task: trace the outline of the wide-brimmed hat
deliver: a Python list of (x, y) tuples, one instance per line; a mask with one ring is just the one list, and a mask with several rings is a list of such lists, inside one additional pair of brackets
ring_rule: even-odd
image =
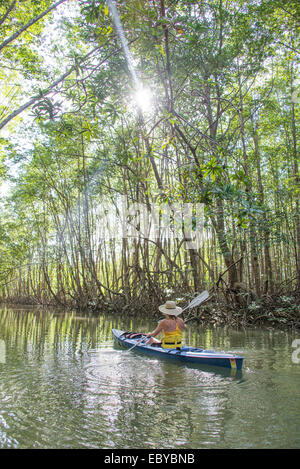
[(176, 302), (172, 301), (165, 301), (167, 302), (163, 305), (159, 306), (159, 311), (163, 313), (163, 314), (170, 315), (178, 316), (182, 312), (182, 308), (177, 306), (176, 307)]

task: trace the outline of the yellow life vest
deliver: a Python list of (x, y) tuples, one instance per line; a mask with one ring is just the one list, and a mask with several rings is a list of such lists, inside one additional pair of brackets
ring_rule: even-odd
[(170, 332), (164, 331), (163, 330), (164, 335), (162, 339), (161, 347), (171, 349), (177, 348), (181, 348), (182, 346), (182, 331), (181, 331), (176, 322), (176, 329)]

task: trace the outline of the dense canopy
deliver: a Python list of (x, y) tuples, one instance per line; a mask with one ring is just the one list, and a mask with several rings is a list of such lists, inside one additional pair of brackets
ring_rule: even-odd
[[(254, 322), (261, 318), (280, 323), (297, 322), (297, 294), (300, 284), (299, 145), (299, 2), (286, 0), (128, 0), (124, 1), (84, 0), (0, 0), (0, 7), (0, 179), (2, 194), (0, 221), (0, 296), (2, 300), (70, 306), (78, 308), (148, 310), (168, 298), (176, 300), (208, 288), (216, 301), (222, 301), (224, 318), (231, 318), (233, 309), (243, 321)], [(141, 228), (143, 224), (141, 213), (155, 224), (150, 234)]]

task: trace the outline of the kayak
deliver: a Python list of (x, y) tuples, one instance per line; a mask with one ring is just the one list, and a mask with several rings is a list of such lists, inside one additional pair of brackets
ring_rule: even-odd
[(146, 338), (145, 334), (112, 329), (112, 332), (115, 339), (119, 344), (127, 348), (131, 348), (136, 351), (145, 353), (154, 356), (176, 360), (187, 363), (223, 367), (237, 370), (241, 370), (243, 365), (243, 357), (234, 354), (219, 352), (188, 346), (184, 346), (180, 349), (167, 349), (160, 346), (147, 345), (145, 342)]

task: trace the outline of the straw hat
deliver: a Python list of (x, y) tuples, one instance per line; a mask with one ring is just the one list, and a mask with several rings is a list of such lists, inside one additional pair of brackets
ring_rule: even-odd
[(177, 306), (176, 307), (176, 302), (172, 301), (165, 301), (167, 302), (163, 305), (159, 306), (159, 311), (163, 313), (163, 314), (170, 315), (178, 316), (182, 311), (182, 308)]

